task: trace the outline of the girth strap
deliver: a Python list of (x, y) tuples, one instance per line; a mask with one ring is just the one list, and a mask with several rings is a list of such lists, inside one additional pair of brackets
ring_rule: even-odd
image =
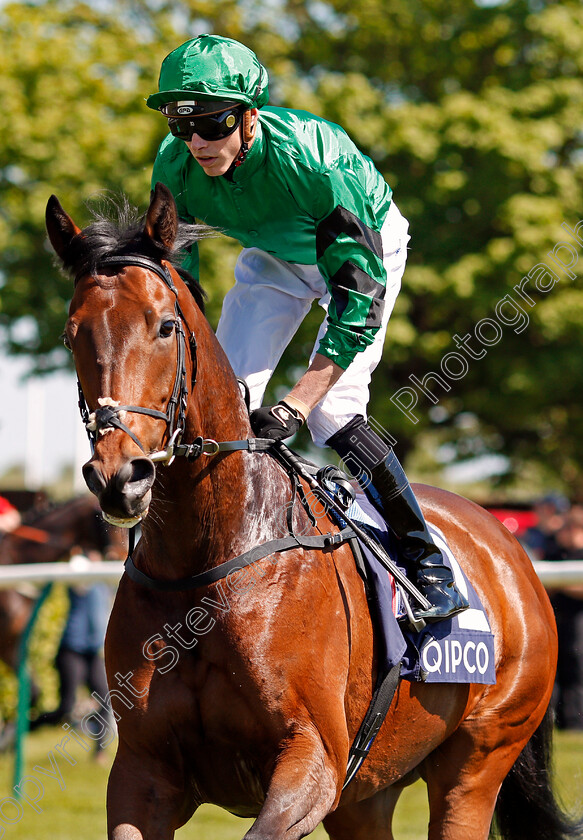
[(401, 662), (397, 662), (378, 683), (365, 717), (350, 749), (345, 780), (343, 785), (343, 789), (350, 783), (367, 756), (388, 712), (397, 688), (400, 676)]
[(244, 568), (272, 554), (295, 548), (316, 549), (336, 548), (355, 537), (354, 531), (349, 526), (339, 532), (309, 537), (297, 536), (290, 534), (282, 538), (272, 540), (262, 544), (209, 570), (190, 577), (176, 580), (161, 580), (152, 578), (135, 567), (130, 553), (124, 564), (126, 572), (132, 581), (150, 589), (161, 591), (185, 591), (208, 585), (224, 578), (231, 572)]

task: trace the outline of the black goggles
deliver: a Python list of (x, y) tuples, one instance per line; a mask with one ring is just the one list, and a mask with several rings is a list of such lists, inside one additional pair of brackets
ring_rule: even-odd
[(169, 129), (173, 136), (189, 141), (195, 133), (204, 140), (211, 141), (223, 139), (229, 136), (239, 127), (245, 109), (239, 105), (217, 113), (200, 115), (195, 117), (168, 117), (168, 123)]

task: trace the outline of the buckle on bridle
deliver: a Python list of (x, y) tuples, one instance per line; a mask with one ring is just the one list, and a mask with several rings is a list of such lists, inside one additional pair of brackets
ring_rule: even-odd
[(153, 463), (161, 463), (168, 466), (172, 464), (176, 457), (175, 450), (183, 431), (179, 426), (172, 435), (165, 449), (153, 453), (148, 456)]

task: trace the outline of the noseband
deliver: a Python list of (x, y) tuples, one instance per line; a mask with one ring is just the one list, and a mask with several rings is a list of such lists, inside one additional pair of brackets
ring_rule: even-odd
[[(164, 266), (140, 255), (107, 256), (96, 266), (96, 270), (136, 266), (151, 271), (161, 279), (175, 296), (175, 327), (177, 342), (177, 364), (173, 390), (165, 412), (145, 407), (130, 405), (103, 405), (90, 414), (79, 380), (77, 381), (79, 397), (79, 408), (93, 449), (100, 431), (108, 429), (120, 429), (130, 436), (146, 455), (146, 450), (138, 438), (120, 418), (120, 412), (125, 411), (149, 416), (166, 421), (169, 440), (166, 450), (158, 454), (157, 460), (164, 462), (170, 461), (184, 431), (188, 394), (188, 388), (186, 383), (185, 348), (185, 334), (183, 326), (186, 322), (178, 301), (178, 294), (169, 270)], [(191, 331), (189, 338), (192, 365), (191, 388), (195, 386), (197, 365), (197, 349), (195, 335)]]

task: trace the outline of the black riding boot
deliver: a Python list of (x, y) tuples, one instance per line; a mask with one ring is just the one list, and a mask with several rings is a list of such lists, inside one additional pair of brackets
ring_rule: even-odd
[(368, 425), (361, 416), (357, 416), (326, 442), (338, 452), (346, 466), (357, 479), (371, 502), (382, 515), (396, 538), (400, 558), (420, 591), (432, 605), (428, 610), (414, 610), (416, 618), (422, 618), (427, 622), (434, 622), (449, 618), (466, 609), (470, 604), (456, 587), (452, 571), (444, 565), (441, 551), (433, 542), (422, 513), (408, 480), (395, 454)]

